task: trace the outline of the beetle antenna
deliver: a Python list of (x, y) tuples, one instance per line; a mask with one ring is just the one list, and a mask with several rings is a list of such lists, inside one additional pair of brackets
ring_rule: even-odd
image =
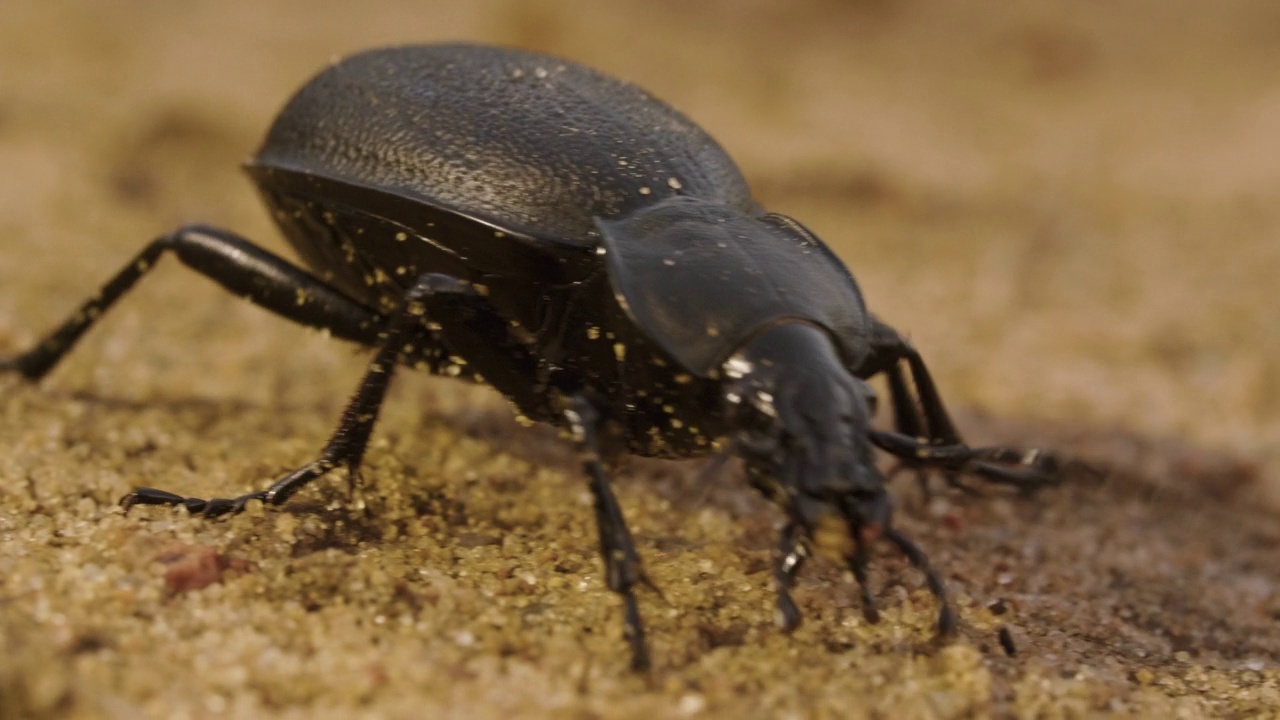
[(955, 632), (957, 623), (955, 615), (948, 599), (943, 581), (931, 565), (926, 555), (913, 541), (894, 528), (886, 526), (883, 531), (885, 537), (896, 545), (915, 567), (923, 573), (930, 591), (938, 599), (940, 606), (937, 626), (939, 635), (948, 636)]

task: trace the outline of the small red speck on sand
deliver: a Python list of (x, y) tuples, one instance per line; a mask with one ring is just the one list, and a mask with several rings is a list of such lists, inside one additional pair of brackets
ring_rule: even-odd
[(187, 545), (174, 548), (162, 554), (158, 559), (169, 566), (165, 573), (164, 580), (166, 588), (172, 593), (177, 594), (202, 589), (222, 580), (223, 572), (232, 564), (213, 547)]

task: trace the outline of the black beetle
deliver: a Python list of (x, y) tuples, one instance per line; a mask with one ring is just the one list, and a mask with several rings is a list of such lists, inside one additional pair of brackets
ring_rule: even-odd
[[(633, 586), (646, 579), (604, 466), (625, 453), (682, 459), (729, 447), (742, 458), (751, 484), (781, 505), (787, 517), (775, 572), (780, 623), (790, 630), (801, 618), (787, 590), (814, 543), (835, 520), (844, 558), (860, 584), (867, 618), (876, 618), (866, 576), (868, 542), (885, 537), (921, 569), (940, 604), (939, 631), (947, 634), (955, 625), (942, 582), (918, 547), (893, 527), (885, 477), (873, 463), (876, 446), (918, 471), (938, 469), (953, 483), (961, 472), (1028, 488), (1049, 482), (1057, 471), (1051, 455), (1011, 448), (969, 448), (958, 435), (916, 350), (896, 332), (869, 313), (851, 274), (823, 243), (795, 220), (759, 208), (734, 162), (704, 130), (642, 90), (562, 59), (524, 51), (467, 45), (426, 45), (373, 50), (336, 62), (305, 85), (286, 105), (247, 168), (286, 237), (315, 276), (225, 230), (192, 224), (156, 239), (47, 339), (23, 354), (0, 361), (0, 368), (37, 380), (46, 374), (93, 323), (167, 252), (233, 292), (289, 319), (377, 349), (370, 365), (320, 457), (262, 490), (233, 499), (200, 500), (146, 487), (127, 494), (121, 504), (179, 505), (207, 516), (239, 511), (252, 499), (275, 505), (339, 465), (357, 472), (394, 369), (403, 364), (493, 385), (526, 417), (567, 427), (582, 450), (595, 508), (608, 587), (624, 597), (626, 633), (637, 669), (649, 663)], [(895, 419), (893, 431), (872, 429), (875, 396), (864, 380), (884, 374)]]

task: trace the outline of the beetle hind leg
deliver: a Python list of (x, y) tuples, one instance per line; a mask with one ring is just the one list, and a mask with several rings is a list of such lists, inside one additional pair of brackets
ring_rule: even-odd
[(338, 337), (370, 345), (375, 344), (385, 322), (383, 317), (319, 279), (279, 257), (228, 231), (201, 225), (189, 225), (154, 240), (136, 256), (60, 326), (26, 352), (0, 359), (0, 372), (17, 372), (32, 381), (41, 379), (67, 354), (84, 334), (166, 254), (172, 253), (185, 265), (253, 303), (300, 324), (325, 330)]

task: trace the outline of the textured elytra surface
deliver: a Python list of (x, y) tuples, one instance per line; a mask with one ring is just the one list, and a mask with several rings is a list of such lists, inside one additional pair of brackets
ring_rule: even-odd
[(399, 47), (353, 55), (324, 70), (289, 100), (254, 161), (398, 191), (552, 242), (592, 245), (594, 217), (612, 217), (678, 192), (749, 211), (753, 205), (741, 173), (716, 142), (678, 112), (641, 89), (550, 55), (463, 45)]

